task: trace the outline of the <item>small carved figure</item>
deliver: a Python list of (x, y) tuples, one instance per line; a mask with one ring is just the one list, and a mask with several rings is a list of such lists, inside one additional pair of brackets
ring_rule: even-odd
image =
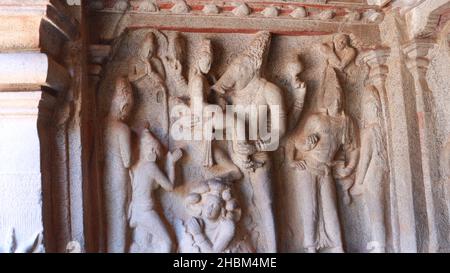
[(356, 57), (357, 53), (356, 49), (350, 45), (350, 37), (346, 34), (340, 33), (333, 36), (333, 42), (331, 45), (327, 44), (323, 44), (320, 46), (320, 50), (325, 57), (327, 58), (328, 64), (337, 69), (344, 72), (350, 63), (354, 61)]
[(126, 217), (127, 187), (129, 184), (129, 170), (131, 163), (131, 132), (127, 122), (134, 104), (133, 93), (131, 85), (126, 77), (118, 77), (115, 83), (115, 89), (109, 114), (106, 121), (106, 127), (104, 133), (105, 160), (104, 171), (104, 187), (105, 203), (107, 248), (107, 252), (116, 252), (121, 253), (125, 252), (126, 242), (127, 222)]
[(307, 89), (305, 82), (302, 82), (299, 77), (303, 70), (303, 66), (298, 55), (292, 62), (288, 63), (287, 68), (287, 72), (290, 77), (290, 81), (293, 91), (293, 105), (291, 106), (291, 110), (289, 116), (288, 123), (288, 127), (289, 131), (294, 129), (295, 126), (299, 123), (300, 115), (303, 109)]
[(136, 164), (132, 169), (132, 197), (128, 214), (130, 225), (133, 230), (133, 237), (130, 252), (135, 252), (144, 253), (153, 252), (170, 253), (173, 249), (173, 244), (165, 225), (157, 211), (155, 210), (154, 191), (160, 187), (167, 191), (173, 191), (175, 180), (175, 165), (182, 155), (182, 151), (178, 149), (171, 153), (169, 152), (166, 157), (166, 173), (160, 170), (158, 163), (162, 156), (162, 147), (158, 140), (152, 135), (147, 128), (142, 133), (140, 140), (140, 145), (139, 158)]
[[(275, 85), (262, 77), (263, 65), (269, 50), (271, 36), (270, 32), (259, 32), (245, 51), (235, 58), (222, 76), (213, 87), (216, 92), (227, 95), (232, 94), (230, 98), (233, 105), (257, 108), (261, 106), (267, 107), (271, 113), (278, 113), (277, 120), (267, 120), (267, 117), (260, 117), (265, 119), (268, 124), (272, 124), (272, 134), (280, 138), (286, 133), (286, 114), (281, 90)], [(237, 119), (235, 128), (226, 128), (233, 131), (233, 137), (231, 153), (232, 159), (250, 181), (253, 188), (255, 205), (261, 220), (259, 227), (263, 230), (262, 234), (265, 241), (265, 247), (257, 247), (260, 251), (273, 252), (277, 251), (274, 219), (272, 205), (271, 165), (269, 156), (267, 151), (275, 150), (279, 147), (271, 147), (273, 139), (268, 139), (267, 136), (258, 135), (257, 140), (242, 140), (237, 138), (237, 128), (249, 128), (249, 121)], [(274, 125), (277, 121), (279, 126), (276, 130)]]
[(386, 193), (388, 177), (387, 155), (383, 128), (381, 104), (377, 90), (373, 85), (368, 86), (363, 98), (363, 128), (361, 132), (361, 146), (359, 163), (356, 172), (356, 177), (355, 182), (349, 192), (353, 195), (363, 195), (366, 207), (368, 212), (371, 229), (371, 235), (372, 241), (377, 248), (371, 251), (380, 252), (385, 252), (386, 242), (386, 217), (385, 212), (387, 207), (386, 202)]
[(335, 182), (333, 178), (333, 169), (334, 161), (340, 150), (345, 151), (347, 165), (339, 170), (338, 176), (344, 178), (351, 175), (357, 164), (358, 152), (354, 137), (354, 124), (352, 120), (343, 110), (343, 95), (334, 72), (334, 77), (329, 79), (335, 88), (326, 91), (323, 100), (323, 112), (311, 114), (306, 120), (304, 126), (298, 128), (288, 141), (286, 148), (287, 161), (296, 171), (296, 177), (298, 184), (300, 205), (299, 210), (303, 224), (304, 238), (303, 246), (307, 252), (315, 252), (321, 249), (327, 249), (332, 252), (343, 252), (343, 247), (337, 207), (337, 202)]
[(147, 78), (153, 82), (160, 84), (163, 79), (165, 79), (165, 74), (164, 67), (161, 61), (156, 57), (156, 53), (155, 36), (152, 32), (146, 33), (146, 35), (135, 57), (131, 58), (129, 65), (129, 78), (132, 83), (139, 86), (140, 81)]
[[(190, 70), (189, 76), (188, 91), (190, 98), (190, 103), (191, 113), (194, 113), (194, 118), (203, 122), (212, 122), (212, 120), (204, 120), (205, 117), (201, 117), (198, 115), (203, 115), (203, 107), (207, 105), (207, 99), (209, 95), (210, 87), (206, 77), (210, 70), (213, 56), (211, 42), (210, 40), (202, 40), (198, 50), (199, 50), (195, 59), (196, 60), (193, 66)], [(212, 140), (208, 139), (203, 140), (203, 166), (207, 167), (211, 167), (214, 165), (212, 151)], [(198, 124), (198, 126), (193, 125), (195, 129), (200, 130), (203, 136), (204, 124)]]
[(231, 187), (220, 180), (214, 179), (204, 183), (188, 196), (186, 200), (188, 209), (195, 215), (189, 219), (185, 225), (186, 233), (182, 248), (187, 252), (213, 253), (236, 252), (250, 252), (252, 251), (246, 240), (238, 240), (235, 238), (236, 234), (237, 224), (241, 215), (241, 211), (236, 200), (233, 197)]

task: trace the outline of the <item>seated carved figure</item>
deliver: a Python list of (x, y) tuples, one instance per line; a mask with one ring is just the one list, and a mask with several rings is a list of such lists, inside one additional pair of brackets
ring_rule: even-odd
[(241, 215), (241, 211), (232, 195), (231, 188), (220, 180), (209, 180), (196, 189), (196, 191), (189, 194), (186, 201), (187, 207), (193, 215), (184, 225), (184, 233), (180, 243), (181, 252), (217, 253), (232, 252), (253, 252), (245, 237), (241, 240), (237, 239), (237, 224)]
[(129, 216), (130, 227), (133, 228), (133, 239), (130, 252), (171, 252), (173, 247), (172, 241), (167, 231), (167, 228), (155, 208), (155, 203), (153, 195), (154, 191), (161, 186), (165, 191), (172, 191), (174, 187), (175, 173), (175, 163), (181, 158), (182, 154), (181, 150), (177, 149), (172, 153), (168, 153), (166, 159), (167, 174), (160, 170), (157, 161), (162, 156), (161, 145), (155, 137), (146, 128), (142, 133), (140, 141), (140, 155), (138, 161), (132, 169), (132, 199), (130, 204), (128, 216)]

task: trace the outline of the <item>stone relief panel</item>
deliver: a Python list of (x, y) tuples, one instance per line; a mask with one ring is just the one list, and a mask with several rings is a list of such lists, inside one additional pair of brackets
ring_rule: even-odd
[(102, 144), (103, 210), (106, 252), (345, 252), (389, 251), (388, 224), (385, 213), (389, 166), (387, 162), (378, 90), (372, 86), (364, 86), (367, 69), (356, 65), (354, 61), (362, 44), (353, 33), (317, 36), (284, 36), (262, 31), (251, 34), (234, 34), (180, 32), (142, 28), (127, 30), (112, 42), (111, 53), (104, 67), (97, 95), (101, 115), (103, 136)]

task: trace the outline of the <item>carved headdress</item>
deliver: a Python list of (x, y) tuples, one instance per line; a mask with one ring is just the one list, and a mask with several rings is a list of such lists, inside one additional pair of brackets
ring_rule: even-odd
[(220, 78), (212, 88), (219, 93), (224, 93), (234, 87), (237, 81), (244, 76), (245, 79), (245, 73), (251, 73), (247, 76), (261, 76), (262, 68), (270, 45), (271, 37), (270, 32), (262, 31), (257, 33), (255, 37), (243, 52), (236, 57), (228, 67)]
[(261, 31), (256, 34), (256, 36), (248, 46), (242, 54), (243, 57), (248, 59), (252, 64), (255, 70), (259, 72), (260, 71), (269, 49), (271, 40), (271, 33), (266, 31)]

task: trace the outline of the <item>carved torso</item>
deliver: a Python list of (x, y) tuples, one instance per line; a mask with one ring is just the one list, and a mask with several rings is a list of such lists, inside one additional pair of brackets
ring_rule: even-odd
[(301, 151), (296, 155), (303, 158), (310, 165), (317, 167), (318, 164), (324, 164), (328, 166), (333, 162), (337, 152), (341, 146), (349, 143), (350, 137), (348, 134), (349, 126), (353, 126), (350, 119), (344, 114), (337, 117), (333, 117), (323, 113), (311, 115), (305, 126), (306, 130), (303, 134), (304, 136), (308, 136), (312, 134), (317, 134), (319, 138), (317, 145), (311, 151), (302, 151), (302, 147), (303, 143), (299, 143), (297, 138), (295, 144), (297, 151)]

